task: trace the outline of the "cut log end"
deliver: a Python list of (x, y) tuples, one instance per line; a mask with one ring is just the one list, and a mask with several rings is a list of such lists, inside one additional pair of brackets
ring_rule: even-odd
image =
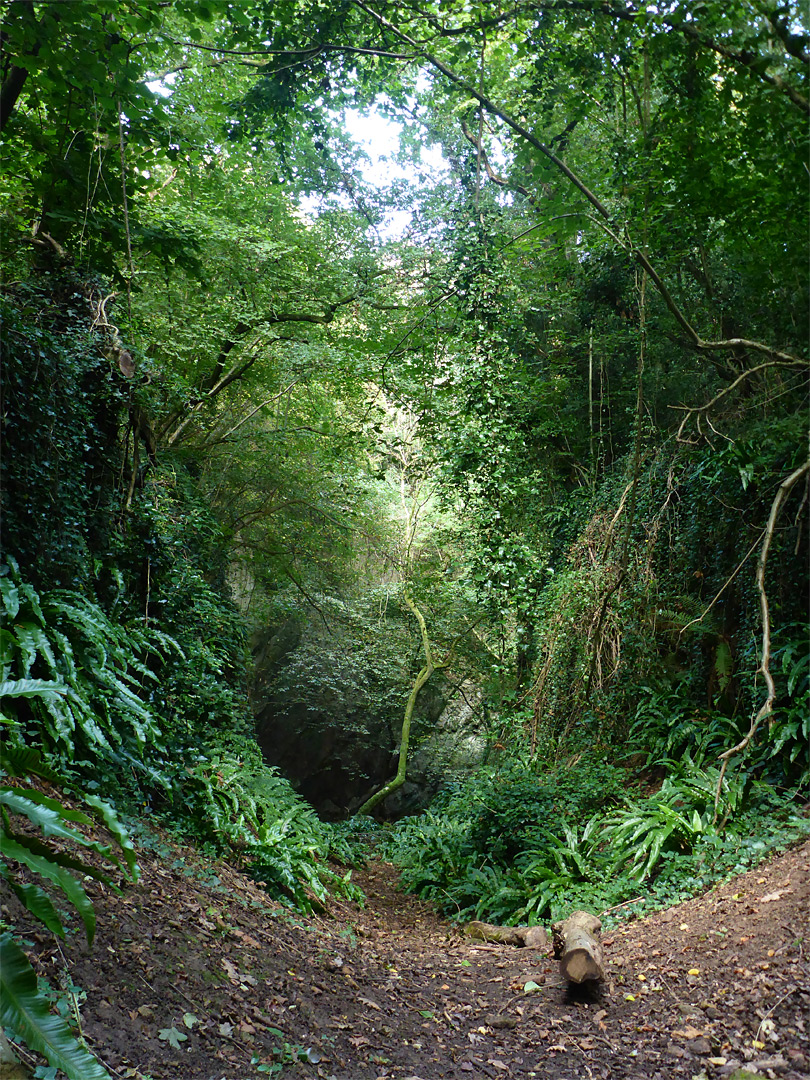
[(603, 966), (589, 950), (584, 948), (578, 948), (567, 952), (561, 960), (561, 969), (565, 977), (571, 982), (580, 983), (591, 980), (602, 980), (604, 976)]
[(600, 939), (601, 921), (589, 912), (577, 911), (565, 920), (556, 923), (552, 926), (554, 953), (560, 962), (561, 972), (567, 980), (578, 984), (587, 981), (600, 981), (604, 979), (604, 958)]
[(531, 949), (544, 949), (548, 944), (549, 939), (546, 930), (541, 926), (532, 926), (534, 927), (520, 928), (523, 936), (523, 947)]

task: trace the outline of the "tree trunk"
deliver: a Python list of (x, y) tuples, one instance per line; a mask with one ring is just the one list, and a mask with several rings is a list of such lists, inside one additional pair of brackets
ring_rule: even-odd
[(425, 658), (425, 664), (418, 674), (408, 699), (402, 725), (398, 766), (397, 773), (393, 779), (364, 803), (357, 811), (357, 815), (367, 815), (390, 794), (404, 784), (406, 777), (411, 722), (419, 692), (428, 680), (436, 668), (433, 657), (424, 617), (419, 609), (406, 592), (404, 596), (404, 602), (414, 615), (419, 623)]
[[(0, 89), (0, 132), (2, 132), (16, 105), (28, 77), (28, 69), (21, 65), (12, 64), (8, 71)], [(21, 21), (33, 22), (35, 15), (33, 0), (21, 0), (17, 4), (12, 6), (13, 16)], [(30, 57), (35, 58), (38, 54), (41, 44), (37, 39), (30, 51)], [(58, 21), (58, 13), (54, 13), (52, 17)]]
[(501, 944), (532, 949), (544, 948), (548, 943), (548, 936), (544, 928), (540, 926), (529, 927), (525, 926), (507, 927), (499, 926), (478, 921), (473, 921), (464, 928), (463, 933), (468, 939), (497, 944)]

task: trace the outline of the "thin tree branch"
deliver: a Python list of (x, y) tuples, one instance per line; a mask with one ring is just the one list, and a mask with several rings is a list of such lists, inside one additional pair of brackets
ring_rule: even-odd
[(211, 373), (206, 382), (209, 389), (213, 388), (219, 381), (225, 368), (225, 364), (228, 356), (236, 345), (238, 340), (244, 337), (251, 329), (250, 325), (242, 320), (240, 320), (232, 332), (229, 338), (221, 345), (219, 354)]
[(298, 56), (305, 61), (326, 53), (379, 56), (384, 58), (402, 60), (411, 60), (417, 58), (411, 54), (388, 51), (380, 49), (343, 45), (333, 45), (325, 44), (303, 48), (240, 50), (227, 49), (217, 46), (211, 46), (191, 41), (175, 41), (170, 43), (179, 47), (215, 53), (219, 55), (236, 57), (275, 56)]
[(672, 409), (685, 412), (685, 416), (679, 426), (676, 437), (678, 441), (689, 441), (682, 439), (683, 431), (687, 423), (693, 415), (706, 413), (712, 408), (724, 397), (731, 392), (742, 382), (761, 371), (771, 368), (806, 368), (810, 362), (796, 359), (775, 360), (742, 371), (735, 380), (717, 394), (708, 402), (700, 406), (668, 406)]
[(307, 601), (319, 615), (327, 631), (331, 632), (331, 628), (324, 612), (315, 600), (309, 593), (302, 583), (292, 571), (288, 565), (283, 566), (283, 572), (301, 593)]
[(546, 145), (529, 132), (522, 124), (466, 80), (437, 57), (419, 45), (417, 41), (406, 34), (392, 23), (387, 18), (370, 7), (362, 0), (351, 0), (355, 5), (388, 30), (412, 47), (421, 57), (476, 100), (489, 112), (501, 119), (518, 134), (546, 156), (586, 198), (606, 220), (610, 220), (609, 212), (597, 197), (591, 192), (580, 178)]
[(279, 392), (257, 405), (245, 416), (241, 420), (222, 435), (215, 437), (210, 437), (203, 441), (203, 446), (208, 447), (225, 441), (262, 409), (273, 403), (282, 397), (298, 383), (303, 379), (303, 375), (291, 382)]
[(419, 693), (436, 669), (444, 667), (444, 664), (436, 664), (434, 660), (424, 616), (406, 590), (403, 594), (404, 603), (418, 621), (425, 661), (416, 678), (409, 695), (402, 724), (397, 772), (394, 778), (363, 803), (356, 812), (357, 815), (367, 815), (390, 794), (404, 784), (406, 777), (411, 721)]
[(716, 341), (709, 341), (699, 340), (698, 347), (702, 350), (723, 350), (746, 349), (758, 352), (772, 357), (783, 366), (810, 366), (810, 359), (803, 360), (789, 353), (783, 352), (763, 343), (743, 338), (732, 338)]
[(763, 677), (767, 690), (766, 699), (752, 719), (748, 733), (733, 747), (720, 754), (721, 767), (715, 794), (715, 821), (717, 820), (722, 787), (729, 760), (734, 756), (746, 749), (753, 739), (762, 720), (770, 717), (776, 696), (776, 687), (770, 670), (771, 648), (771, 625), (769, 604), (765, 583), (765, 572), (777, 521), (783, 504), (796, 483), (810, 474), (810, 459), (787, 477), (780, 485), (772, 503), (757, 567), (756, 580), (759, 596), (762, 627), (762, 657), (758, 671)]
[[(242, 364), (236, 365), (226, 374), (222, 375), (225, 360), (236, 343), (235, 339), (230, 339), (222, 345), (211, 375), (208, 380), (209, 386), (206, 393), (192, 402), (189, 412), (168, 438), (168, 445), (173, 445), (203, 405), (210, 401), (235, 381), (241, 378), (255, 363), (258, 358), (258, 346), (253, 356)], [(360, 292), (356, 290), (342, 296), (327, 306), (327, 310), (321, 314), (313, 314), (305, 312), (295, 312), (271, 315), (262, 321), (266, 324), (275, 325), (294, 322), (327, 325), (333, 321), (339, 308), (360, 298)], [(162, 424), (161, 437), (180, 419), (178, 413), (174, 413)], [(240, 321), (234, 331), (234, 335), (241, 333), (243, 337), (253, 328), (250, 324)]]
[(734, 580), (751, 555), (762, 540), (764, 533), (761, 533), (754, 542), (744, 557), (700, 616), (692, 620), (680, 629), (678, 633), (679, 638), (689, 629), (694, 625), (703, 621), (728, 587)]
[(205, 403), (211, 400), (229, 385), (243, 376), (256, 362), (258, 355), (257, 353), (247, 361), (240, 365), (235, 366), (211, 388), (207, 392), (204, 396), (196, 401), (191, 407), (188, 414), (169, 436), (167, 442), (169, 446), (173, 445)]
[[(693, 23), (668, 16), (661, 16), (661, 23), (701, 46), (736, 64), (787, 96), (794, 105), (804, 112), (810, 113), (810, 101), (778, 74), (771, 74), (764, 70), (763, 63), (768, 58), (747, 49), (735, 49), (713, 37), (704, 35)], [(629, 6), (618, 8), (597, 0), (590, 2), (579, 0), (552, 0), (552, 2), (531, 5), (529, 10), (541, 11), (558, 10), (583, 11), (593, 14), (601, 14), (609, 18), (632, 23), (643, 13), (642, 9)], [(786, 52), (806, 64), (808, 60), (805, 48), (807, 38), (790, 34), (786, 26), (780, 25), (768, 12), (762, 12), (780, 39)]]

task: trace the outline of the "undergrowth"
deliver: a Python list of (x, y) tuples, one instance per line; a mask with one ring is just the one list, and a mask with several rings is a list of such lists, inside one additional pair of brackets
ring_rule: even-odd
[(482, 773), (440, 798), (426, 814), (399, 822), (384, 843), (384, 854), (400, 867), (402, 886), (434, 904), (442, 912), (456, 921), (478, 919), (506, 925), (548, 922), (582, 907), (602, 915), (606, 925), (631, 914), (669, 907), (753, 866), (764, 857), (810, 835), (810, 818), (802, 815), (798, 788), (780, 791), (749, 773), (724, 779), (717, 815), (714, 804), (719, 775), (716, 765), (693, 760), (687, 753), (679, 763), (669, 762), (667, 775), (655, 792), (646, 791), (627, 774), (601, 760), (582, 758), (572, 767), (539, 772), (524, 766)]
[(250, 726), (232, 701), (234, 731), (208, 743), (178, 729), (172, 702), (167, 709), (155, 686), (166, 686), (174, 662), (187, 663), (187, 654), (174, 638), (160, 630), (111, 620), (97, 603), (80, 594), (61, 591), (42, 595), (24, 580), (14, 559), (0, 567), (0, 594), (8, 626), (0, 631), (1, 684), (6, 743), (21, 752), (30, 747), (42, 751), (50, 767), (77, 793), (91, 794), (101, 789), (132, 815), (152, 818), (220, 854), (232, 853), (275, 897), (306, 912), (326, 900), (328, 891), (357, 897), (349, 872), (337, 874), (328, 864), (333, 854), (348, 862), (348, 849), (337, 833), (333, 835), (276, 769), (264, 763), (255, 742), (244, 734)]

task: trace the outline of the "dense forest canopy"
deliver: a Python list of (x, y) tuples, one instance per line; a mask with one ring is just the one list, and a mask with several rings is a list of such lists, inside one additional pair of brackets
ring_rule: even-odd
[[(4, 770), (47, 768), (77, 789), (170, 821), (212, 844), (248, 850), (258, 876), (299, 904), (338, 882), (324, 861), (339, 836), (321, 821), (372, 810), (391, 819), (435, 805), (400, 830), (400, 855), (415, 889), (462, 910), (539, 918), (578, 880), (596, 888), (602, 858), (636, 882), (661, 880), (662, 858), (740, 849), (727, 839), (780, 820), (810, 777), (810, 648), (807, 625), (808, 507), (808, 138), (810, 33), (800, 5), (775, 0), (432, 2), (277, 0), (7, 0), (2, 6), (2, 306)], [(352, 130), (374, 138), (386, 122), (399, 146), (373, 168)]]

